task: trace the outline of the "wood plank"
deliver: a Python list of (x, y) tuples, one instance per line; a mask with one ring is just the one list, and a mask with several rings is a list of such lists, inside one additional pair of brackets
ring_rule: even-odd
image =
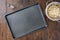
[(4, 16), (6, 12), (6, 0), (0, 0), (0, 40), (6, 40), (7, 39), (6, 34), (6, 27), (5, 23)]
[(1, 16), (0, 17), (0, 40), (2, 40), (2, 32), (3, 34), (2, 30), (3, 32), (2, 27), (2, 23), (1, 25), (2, 21)]
[[(23, 5), (21, 0), (7, 0), (7, 13), (10, 13), (23, 8)], [(16, 8), (12, 9), (8, 6), (9, 4), (14, 6)]]

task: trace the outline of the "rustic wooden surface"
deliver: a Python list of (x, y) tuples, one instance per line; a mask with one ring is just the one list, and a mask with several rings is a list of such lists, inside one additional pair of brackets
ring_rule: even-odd
[[(0, 0), (0, 40), (14, 40), (12, 37), (11, 33), (5, 19), (5, 15), (14, 11), (21, 9), (34, 3), (37, 2), (40, 4), (41, 4), (43, 11), (44, 12), (46, 6), (46, 2), (50, 0)], [(47, 28), (41, 29), (42, 30), (37, 30), (37, 31), (24, 36), (25, 37), (22, 37), (15, 40), (60, 40), (60, 23), (56, 22), (54, 22), (50, 20), (45, 16), (44, 16), (48, 25)], [(15, 6), (15, 8), (13, 9), (9, 8), (8, 5), (9, 4), (11, 4)], [(60, 0), (52, 0), (55, 1), (59, 1), (60, 3)]]

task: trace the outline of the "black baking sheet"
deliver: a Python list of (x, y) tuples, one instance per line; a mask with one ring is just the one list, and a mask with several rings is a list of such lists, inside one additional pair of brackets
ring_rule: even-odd
[(11, 31), (13, 37), (16, 38), (20, 37), (29, 33), (35, 30), (46, 27), (47, 25), (44, 18), (41, 8), (39, 4), (36, 4), (32, 5), (28, 7), (22, 9), (14, 12), (6, 15), (5, 17), (7, 21), (9, 27)]

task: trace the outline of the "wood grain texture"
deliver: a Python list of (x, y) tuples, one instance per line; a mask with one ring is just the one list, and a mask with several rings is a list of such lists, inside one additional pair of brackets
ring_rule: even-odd
[[(44, 14), (45, 14), (44, 10), (45, 12), (46, 2), (49, 1), (51, 0), (0, 0), (0, 40), (14, 40), (12, 37), (11, 33), (7, 24), (4, 16), (7, 14), (8, 14), (12, 12), (23, 8), (33, 4), (36, 2), (38, 2), (42, 7)], [(44, 15), (45, 18), (48, 25), (47, 28), (44, 28), (40, 30), (38, 30), (29, 34), (15, 40), (60, 40), (60, 23), (56, 22), (54, 22), (50, 20)], [(13, 6), (16, 8), (12, 9), (7, 6), (9, 4), (15, 5)], [(60, 2), (60, 0), (53, 0), (51, 1), (56, 1)]]

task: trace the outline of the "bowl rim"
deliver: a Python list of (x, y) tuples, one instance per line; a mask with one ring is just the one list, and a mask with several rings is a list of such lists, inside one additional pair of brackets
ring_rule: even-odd
[(60, 20), (60, 19), (53, 19), (50, 17), (48, 15), (47, 11), (50, 5), (51, 6), (53, 4), (60, 4), (59, 2), (52, 2), (48, 4), (45, 9), (45, 13), (48, 18), (53, 21), (57, 21)]

